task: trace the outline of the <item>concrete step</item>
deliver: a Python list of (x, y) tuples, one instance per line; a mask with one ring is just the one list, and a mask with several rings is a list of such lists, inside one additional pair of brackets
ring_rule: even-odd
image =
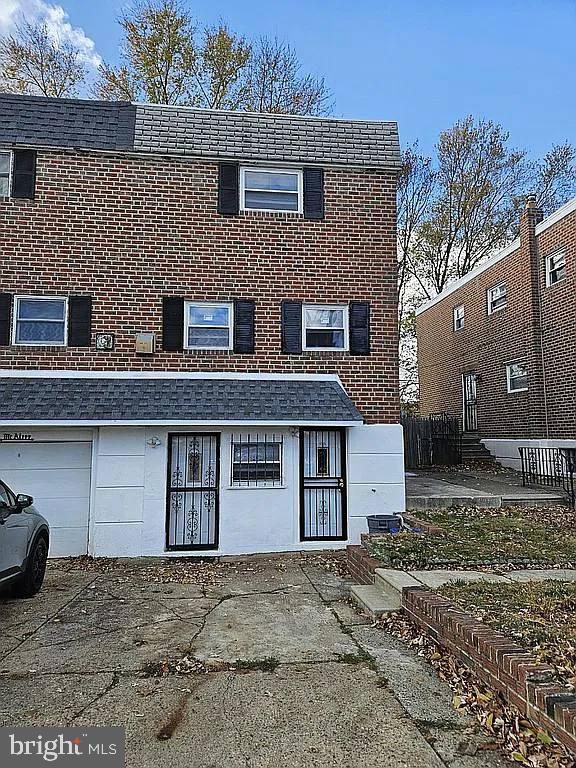
[(350, 592), (351, 599), (360, 607), (362, 611), (369, 615), (373, 618), (377, 618), (387, 613), (398, 611), (401, 607), (401, 598), (400, 593), (392, 589), (388, 592), (375, 585), (352, 585)]
[(421, 587), (422, 583), (405, 571), (392, 569), (377, 568), (375, 571), (375, 585), (387, 593), (394, 589), (400, 595), (404, 587)]

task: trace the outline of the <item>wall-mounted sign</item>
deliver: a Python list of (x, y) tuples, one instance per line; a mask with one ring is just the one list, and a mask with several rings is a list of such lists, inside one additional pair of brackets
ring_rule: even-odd
[(29, 442), (34, 440), (33, 435), (29, 433), (15, 432), (13, 433), (1, 433), (0, 442)]
[(99, 351), (112, 351), (114, 348), (114, 334), (108, 333), (96, 333), (96, 349)]

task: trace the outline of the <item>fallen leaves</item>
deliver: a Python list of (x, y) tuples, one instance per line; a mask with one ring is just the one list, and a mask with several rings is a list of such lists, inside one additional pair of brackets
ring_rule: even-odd
[(496, 739), (510, 759), (533, 768), (576, 768), (576, 760), (572, 754), (534, 723), (524, 718), (516, 708), (507, 703), (499, 693), (489, 689), (474, 675), (473, 671), (462, 664), (451, 654), (441, 647), (402, 614), (390, 614), (377, 622), (375, 626), (389, 632), (404, 641), (433, 666), (440, 678), (450, 686), (453, 692), (452, 703), (455, 709), (467, 712), (474, 717), (484, 730)]

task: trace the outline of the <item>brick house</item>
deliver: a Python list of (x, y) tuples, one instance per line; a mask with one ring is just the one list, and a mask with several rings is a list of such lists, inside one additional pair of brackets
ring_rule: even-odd
[(189, 108), (0, 95), (0, 238), (2, 258), (0, 296), (0, 477), (17, 491), (31, 493), (52, 524), (52, 555), (166, 555), (197, 551), (212, 555), (340, 546), (359, 540), (368, 513), (404, 508), (403, 464), (397, 374), (395, 193), (400, 151), (396, 124), (200, 110)]
[(462, 417), (464, 431), (477, 432), (484, 444), (501, 463), (520, 468), (519, 447), (576, 447), (576, 198), (545, 219), (531, 198), (521, 218), (520, 237), (418, 309), (417, 330), (421, 407), (424, 414), (445, 412)]

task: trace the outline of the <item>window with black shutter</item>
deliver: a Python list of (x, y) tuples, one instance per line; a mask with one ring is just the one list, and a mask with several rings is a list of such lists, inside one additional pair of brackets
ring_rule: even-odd
[(10, 329), (12, 304), (13, 296), (9, 293), (0, 293), (0, 346), (10, 346)]
[(235, 353), (239, 353), (250, 354), (254, 353), (255, 343), (255, 331), (254, 327), (255, 309), (255, 302), (251, 300), (238, 299), (234, 301), (234, 316), (233, 349)]
[(12, 171), (11, 196), (15, 198), (20, 198), (33, 199), (35, 195), (36, 155), (36, 150), (13, 150), (13, 156)]
[(91, 331), (92, 299), (90, 296), (70, 296), (68, 300), (68, 346), (75, 347), (91, 347)]
[(180, 297), (163, 297), (163, 317), (162, 346), (165, 351), (182, 351), (184, 344), (184, 298)]

